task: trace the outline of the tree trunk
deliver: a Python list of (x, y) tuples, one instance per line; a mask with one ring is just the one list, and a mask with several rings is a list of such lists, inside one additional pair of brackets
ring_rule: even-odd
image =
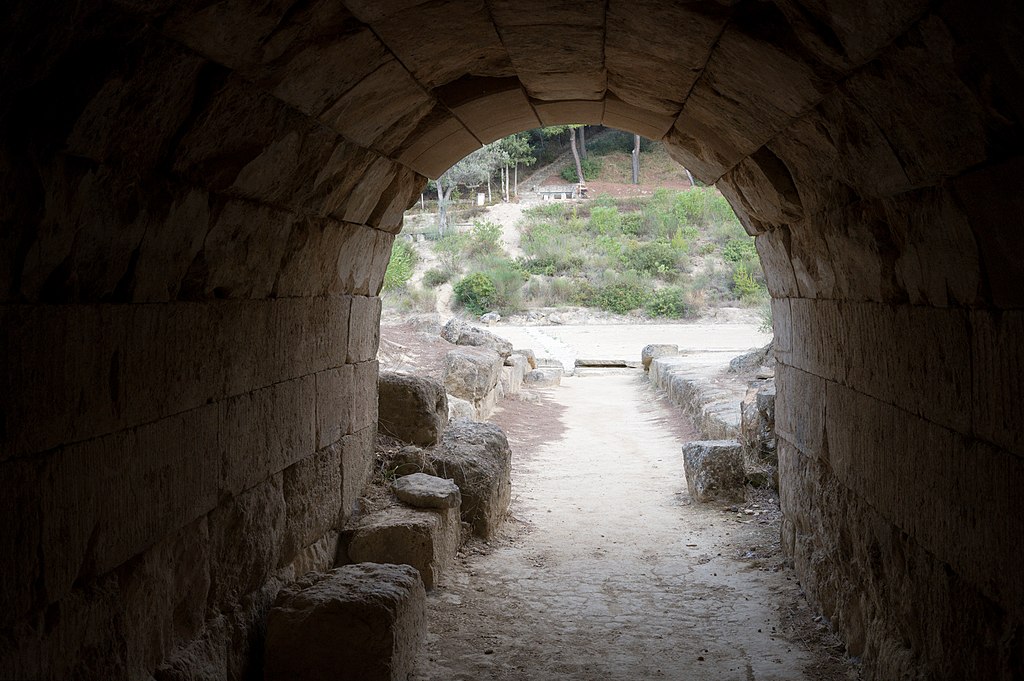
[(684, 167), (683, 169), (686, 174), (689, 181), (691, 187), (695, 187), (695, 181), (692, 175), (688, 169)]
[(636, 134), (634, 136), (634, 147), (632, 151), (632, 181), (634, 185), (639, 184), (640, 180), (639, 172), (640, 172), (639, 160), (640, 148), (640, 135)]
[(585, 130), (585, 126), (580, 126), (579, 131), (580, 156), (584, 159), (588, 158), (588, 154), (586, 144)]
[(577, 173), (578, 181), (581, 187), (585, 184), (585, 178), (582, 169), (580, 156), (577, 146), (575, 129), (569, 127), (570, 144), (575, 163)]
[(514, 194), (517, 199), (518, 197), (518, 160), (515, 164), (514, 173)]
[[(487, 199), (489, 205), (492, 200), (491, 177), (488, 173), (487, 182)], [(475, 203), (475, 196), (474, 201)]]

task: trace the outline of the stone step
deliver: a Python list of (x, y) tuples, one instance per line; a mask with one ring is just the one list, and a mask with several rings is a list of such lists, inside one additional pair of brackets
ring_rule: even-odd
[(461, 540), (461, 523), (459, 507), (440, 509), (426, 509), (395, 506), (368, 515), (361, 519), (354, 528), (346, 533), (348, 558), (355, 563), (370, 562), (412, 565), (418, 571), (427, 590), (432, 589), (441, 575), (453, 562)]
[(364, 563), (340, 567), (325, 573), (311, 573), (281, 590), (267, 618), (264, 681), (393, 681), (409, 678), (426, 635), (426, 600), (424, 588), (415, 570), (407, 565)]

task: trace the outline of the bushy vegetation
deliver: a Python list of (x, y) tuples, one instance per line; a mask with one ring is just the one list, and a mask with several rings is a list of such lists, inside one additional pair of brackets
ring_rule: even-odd
[(412, 277), (418, 257), (414, 248), (410, 242), (404, 239), (395, 239), (383, 283), (383, 291), (394, 291), (404, 288)]
[[(470, 227), (453, 225), (444, 236), (429, 242), (438, 264), (423, 275), (425, 291), (452, 282), (455, 303), (474, 315), (496, 310), (506, 314), (532, 306), (589, 306), (620, 314), (643, 314), (664, 319), (688, 316), (706, 305), (741, 304), (759, 307), (766, 299), (765, 282), (752, 238), (746, 234), (724, 197), (713, 187), (694, 187), (687, 190), (659, 189), (651, 195), (620, 198), (600, 194), (584, 202), (546, 202), (525, 210), (519, 227), (522, 256), (512, 261), (504, 251), (501, 226), (478, 217)], [(403, 241), (392, 257), (384, 289), (402, 291), (411, 273), (409, 253), (397, 251), (411, 246)], [(601, 136), (590, 148), (591, 157), (606, 154), (610, 164), (633, 145), (631, 134), (618, 137)], [(427, 304), (422, 301), (408, 301), (407, 305)]]
[(457, 303), (476, 315), (483, 314), (493, 309), (497, 291), (493, 282), (483, 272), (477, 272), (467, 276), (459, 281), (454, 285), (454, 292)]
[[(601, 165), (600, 159), (588, 158), (581, 159), (581, 167), (585, 180), (594, 180), (600, 175)], [(564, 180), (575, 183), (579, 181), (575, 165), (573, 164), (563, 169), (560, 174)]]

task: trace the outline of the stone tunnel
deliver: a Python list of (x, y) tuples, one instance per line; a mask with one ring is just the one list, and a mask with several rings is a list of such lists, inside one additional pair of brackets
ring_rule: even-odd
[(0, 509), (0, 677), (25, 679), (259, 678), (262, 621), (280, 585), (331, 562), (338, 533), (369, 473), (375, 429), (379, 291), (393, 238), (425, 182), (483, 143), (544, 124), (599, 123), (664, 141), (676, 160), (725, 194), (756, 243), (771, 292), (778, 357), (782, 541), (813, 606), (832, 621), (871, 679), (1020, 679), (1024, 673), (1024, 589), (1020, 498), (1024, 469), (1024, 6), (1012, 0), (737, 0), (568, 2), (564, 0), (15, 0), (4, 13), (0, 65), (0, 321)]

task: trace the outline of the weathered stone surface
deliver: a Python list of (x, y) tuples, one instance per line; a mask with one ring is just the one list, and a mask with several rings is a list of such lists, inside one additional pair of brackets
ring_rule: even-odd
[[(150, 550), (206, 514), (214, 544), (227, 507), (327, 446), (342, 442), (343, 503), (348, 509), (367, 478), (376, 417), (376, 300), (401, 212), (429, 174), (436, 175), (491, 136), (544, 124), (604, 121), (664, 138), (670, 153), (704, 181), (717, 181), (757, 243), (773, 300), (779, 368), (779, 436), (801, 458), (784, 470), (787, 523), (801, 579), (876, 677), (1012, 678), (1019, 664), (1020, 596), (1013, 582), (1017, 544), (1012, 506), (1021, 450), (1019, 310), (1022, 306), (1019, 130), (1024, 119), (1017, 4), (872, 0), (680, 3), (614, 0), (597, 8), (570, 3), (371, 2), (191, 3), (144, 1), (78, 4), (55, 21), (47, 3), (15, 2), (10, 10), (0, 86), (0, 180), (6, 200), (0, 206), (0, 456), (10, 521), (0, 545), (18, 559), (3, 606), (48, 626), (39, 640), (7, 626), (4, 641), (36, 661), (17, 676), (119, 678), (147, 678), (154, 653), (170, 639), (163, 624), (127, 636), (116, 590)], [(226, 614), (212, 614), (196, 646), (214, 651), (183, 677), (237, 678), (259, 674), (245, 665), (278, 577), (270, 575)], [(236, 553), (217, 547), (213, 561), (277, 561), (260, 538)], [(695, 395), (687, 377), (650, 365), (678, 395)], [(725, 429), (739, 400), (701, 416)], [(252, 517), (241, 525), (263, 536), (276, 522)], [(339, 391), (346, 364), (354, 365), (351, 401)], [(179, 608), (157, 595), (155, 609)]]
[(742, 445), (734, 440), (692, 441), (683, 446), (683, 463), (689, 493), (696, 501), (705, 502), (720, 498), (742, 498), (745, 479)]
[(563, 369), (556, 367), (542, 367), (529, 371), (524, 378), (524, 383), (531, 388), (539, 388), (554, 387), (560, 385)]
[(424, 640), (426, 627), (425, 596), (422, 584), (416, 571), (411, 566), (365, 563), (337, 568), (326, 573), (313, 573), (282, 589), (267, 619), (267, 629), (264, 677), (268, 680), (292, 681), (296, 679), (367, 681), (399, 681), (412, 673), (416, 656)]
[(342, 458), (342, 485), (343, 489), (342, 504), (342, 513), (344, 521), (348, 519), (371, 474), (374, 457), (374, 444), (376, 437), (376, 426), (375, 424), (342, 438), (341, 442)]
[(528, 360), (525, 356), (514, 354), (505, 359), (505, 366), (502, 367), (499, 382), (503, 397), (518, 393), (522, 386), (529, 368)]
[(441, 478), (423, 473), (414, 473), (409, 475), (405, 475), (395, 480), (392, 487), (396, 495), (401, 501), (418, 508), (446, 509), (459, 507), (461, 503), (461, 494), (458, 487), (453, 480)]
[(449, 417), (449, 421), (459, 418), (464, 418), (471, 419), (475, 417), (476, 413), (472, 403), (467, 400), (448, 394)]
[(333, 530), (340, 528), (343, 514), (342, 447), (336, 443), (293, 465), (283, 471), (283, 493), (285, 505), (285, 525), (278, 566), (282, 567), (292, 561), (301, 551)]
[(494, 424), (459, 419), (450, 424), (440, 446), (428, 452), (438, 476), (453, 479), (460, 489), (462, 496), (461, 513), (463, 520), (472, 525), (474, 533), (484, 538), (491, 538), (506, 514), (511, 498), (511, 450), (504, 432)]
[(450, 342), (459, 345), (487, 348), (494, 350), (501, 356), (503, 360), (511, 355), (513, 351), (511, 343), (490, 332), (468, 324), (457, 318), (453, 318), (446, 323), (441, 332), (441, 336)]
[(347, 551), (349, 559), (356, 563), (390, 563), (411, 565), (418, 571), (427, 590), (432, 589), (444, 571), (450, 567), (460, 543), (461, 527), (459, 506), (451, 506), (439, 509), (427, 508), (411, 508), (395, 506), (369, 515), (359, 521), (348, 539)]
[(513, 354), (521, 355), (525, 357), (528, 363), (530, 369), (537, 369), (537, 359), (533, 349), (514, 349)]
[(444, 384), (447, 391), (472, 403), (478, 415), (489, 400), (493, 400), (493, 395), (499, 379), (502, 365), (502, 357), (491, 349), (461, 348), (449, 352), (446, 357), (444, 376)]
[(641, 352), (641, 362), (645, 372), (649, 371), (651, 363), (654, 359), (664, 356), (671, 356), (679, 354), (679, 349), (677, 345), (667, 344), (649, 344), (644, 347)]
[(739, 373), (743, 374), (755, 371), (764, 366), (773, 366), (775, 361), (771, 341), (768, 345), (736, 357), (729, 361), (729, 371), (732, 373)]
[(448, 404), (444, 386), (435, 379), (390, 372), (381, 372), (378, 379), (378, 432), (394, 437), (408, 443), (427, 446), (435, 444), (439, 441), (448, 422)]

